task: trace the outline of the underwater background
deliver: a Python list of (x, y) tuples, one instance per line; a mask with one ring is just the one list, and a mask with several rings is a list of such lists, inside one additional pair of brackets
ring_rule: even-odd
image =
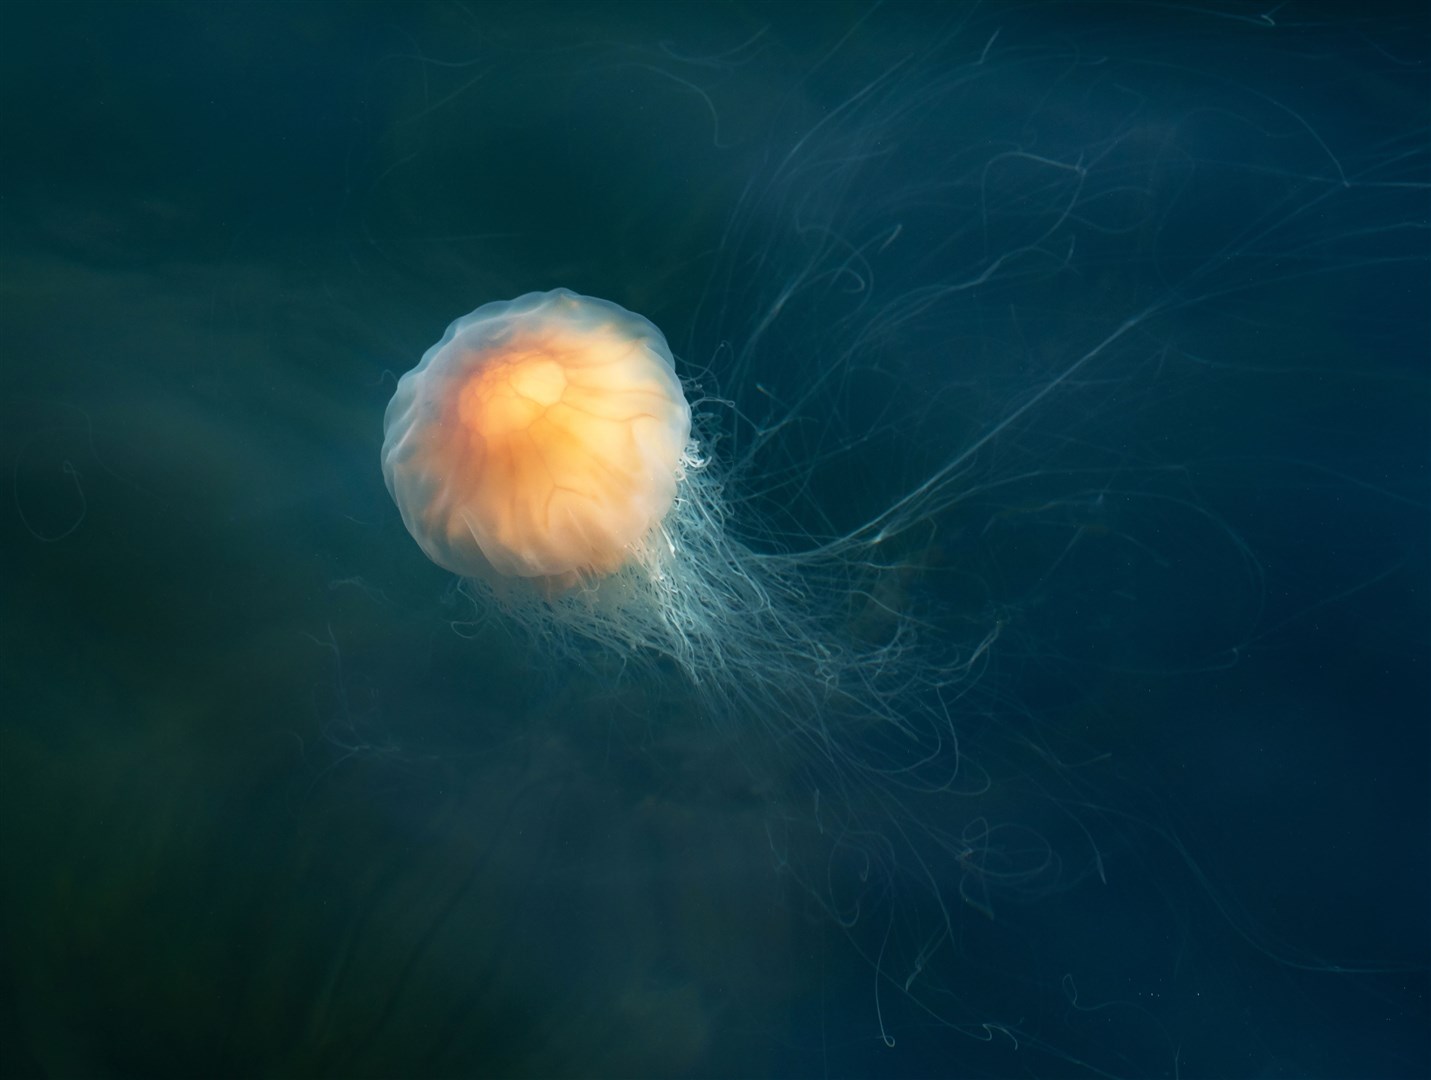
[[(0, 642), (0, 1076), (1414, 1076), (1428, 1072), (1431, 881), (1428, 458), (1431, 404), (1431, 19), (1414, 5), (832, 4), (15, 4), (0, 9)], [(903, 540), (896, 571), (870, 569), (880, 612), (850, 610), (850, 633), (878, 640), (898, 620), (971, 664), (950, 721), (980, 782), (934, 791), (841, 780), (782, 738), (778, 715), (714, 725), (676, 673), (600, 655), (570, 671), (465, 599), (406, 535), (379, 471), (383, 411), (396, 382), (453, 319), (487, 301), (560, 285), (620, 303), (665, 329), (715, 454), (733, 459), (732, 518), (758, 550), (845, 532), (934, 474), (946, 495)], [(950, 864), (851, 864), (824, 829), (831, 822), (929, 854), (957, 835), (967, 856)]]

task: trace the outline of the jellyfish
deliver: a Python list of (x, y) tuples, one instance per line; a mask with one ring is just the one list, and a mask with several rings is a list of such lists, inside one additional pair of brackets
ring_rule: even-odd
[(402, 376), (385, 413), (381, 469), (409, 534), (433, 562), (459, 576), (478, 604), (498, 606), (543, 645), (579, 663), (593, 649), (617, 647), (635, 663), (660, 656), (676, 663), (718, 718), (742, 709), (802, 707), (808, 734), (826, 743), (818, 717), (857, 682), (866, 687), (859, 707), (908, 728), (913, 721), (877, 696), (882, 677), (901, 670), (898, 642), (863, 643), (840, 628), (845, 615), (820, 604), (846, 594), (823, 576), (849, 571), (850, 551), (880, 542), (872, 526), (824, 550), (758, 552), (727, 531), (722, 469), (692, 433), (692, 413), (665, 336), (651, 321), (612, 302), (558, 288), (485, 304), (453, 322), (415, 367)]

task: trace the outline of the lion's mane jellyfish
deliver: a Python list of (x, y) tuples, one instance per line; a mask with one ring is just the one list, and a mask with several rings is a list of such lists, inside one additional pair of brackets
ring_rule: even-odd
[(755, 706), (763, 717), (778, 714), (834, 752), (823, 718), (836, 699), (866, 715), (881, 715), (905, 728), (918, 723), (908, 700), (884, 693), (891, 675), (909, 685), (900, 636), (872, 643), (849, 631), (847, 603), (856, 569), (851, 556), (879, 542), (900, 513), (835, 543), (789, 551), (757, 551), (727, 531), (722, 472), (692, 433), (692, 416), (665, 337), (652, 322), (611, 302), (558, 289), (485, 304), (454, 323), (401, 380), (385, 414), (382, 460), (385, 481), (409, 532), (433, 562), (459, 575), (478, 603), (499, 606), (547, 648), (579, 663), (595, 646), (615, 648), (634, 666), (662, 655), (676, 662), (702, 694), (711, 714), (723, 719)]

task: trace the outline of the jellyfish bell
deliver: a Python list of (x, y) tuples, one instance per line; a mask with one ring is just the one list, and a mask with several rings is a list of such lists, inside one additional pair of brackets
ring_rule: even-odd
[(656, 575), (664, 558), (658, 536), (686, 466), (691, 417), (665, 338), (651, 322), (607, 301), (559, 289), (486, 304), (452, 323), (445, 334), (401, 380), (384, 417), (383, 476), (410, 533), (435, 563), (464, 577), (487, 580), (523, 578), (548, 595), (611, 576), (633, 561)]

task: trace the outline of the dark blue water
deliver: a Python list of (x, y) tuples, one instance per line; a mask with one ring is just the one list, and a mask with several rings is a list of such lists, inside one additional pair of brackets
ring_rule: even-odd
[[(1413, 1076), (1427, 1074), (1431, 815), (1428, 800), (1428, 424), (1431, 347), (1431, 43), (1426, 12), (1389, 6), (473, 5), (15, 5), (0, 11), (0, 405), (3, 706), (0, 710), (0, 1075), (21, 1076)], [(833, 755), (789, 738), (778, 714), (714, 722), (680, 675), (596, 650), (575, 670), (468, 602), (405, 534), (377, 466), (384, 408), (396, 380), (456, 317), (487, 301), (560, 285), (620, 302), (664, 327), (715, 455), (731, 464), (731, 523), (758, 551), (790, 550), (846, 533), (935, 476), (935, 492), (834, 606), (843, 632), (879, 648), (908, 633), (943, 672), (973, 657), (943, 694), (958, 747), (915, 748), (836, 709)]]

